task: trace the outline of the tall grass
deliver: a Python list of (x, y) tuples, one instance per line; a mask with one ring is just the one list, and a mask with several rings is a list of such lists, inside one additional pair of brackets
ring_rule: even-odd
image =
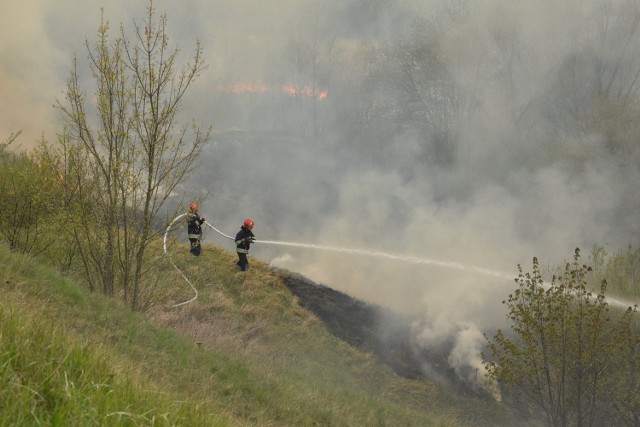
[(632, 300), (640, 303), (640, 247), (635, 248), (630, 246), (625, 250), (618, 250), (610, 255), (602, 246), (597, 246), (592, 249), (591, 260), (593, 264), (594, 274), (594, 281), (599, 283), (603, 280), (607, 281), (608, 289), (612, 294)]
[(85, 342), (82, 338), (61, 326), (50, 316), (43, 315), (48, 311), (45, 307), (27, 304), (16, 296), (0, 301), (0, 425), (7, 426), (51, 425), (57, 426), (196, 425), (228, 425), (228, 418), (219, 414), (212, 414), (187, 399), (187, 395), (168, 392), (147, 380), (142, 374), (130, 369), (130, 364), (107, 347)]

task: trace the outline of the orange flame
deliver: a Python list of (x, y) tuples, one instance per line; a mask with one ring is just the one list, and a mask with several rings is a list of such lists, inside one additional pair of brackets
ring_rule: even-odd
[(302, 95), (302, 96), (315, 97), (318, 99), (325, 99), (327, 96), (327, 92), (316, 89), (315, 90), (309, 85), (302, 87), (297, 87), (291, 84), (289, 84), (282, 87), (282, 92), (291, 96)]
[[(299, 96), (314, 97), (320, 100), (326, 99), (328, 95), (327, 91), (315, 89), (308, 85), (302, 87), (298, 87), (292, 84), (288, 84), (281, 86), (280, 93), (294, 97)], [(232, 83), (234, 84), (219, 86), (218, 89), (224, 92), (241, 94), (244, 93), (266, 93), (272, 90), (268, 85), (261, 83)]]

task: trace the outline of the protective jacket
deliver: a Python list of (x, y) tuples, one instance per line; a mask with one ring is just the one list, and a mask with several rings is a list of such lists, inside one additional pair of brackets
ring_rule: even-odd
[(249, 250), (251, 242), (255, 239), (255, 235), (253, 233), (248, 227), (242, 226), (240, 230), (236, 235), (235, 240), (237, 253), (242, 253), (247, 254)]
[(187, 215), (188, 223), (188, 239), (197, 239), (199, 240), (202, 233), (202, 229), (201, 225), (204, 223), (205, 219), (199, 216), (198, 213), (189, 212)]

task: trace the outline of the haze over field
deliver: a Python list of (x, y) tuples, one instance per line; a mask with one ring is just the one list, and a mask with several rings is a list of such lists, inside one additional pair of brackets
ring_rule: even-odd
[[(185, 1), (157, 1), (155, 7), (168, 15), (169, 31), (187, 61), (196, 39), (201, 41), (209, 67), (196, 81), (184, 107), (184, 119), (213, 125), (212, 142), (203, 157), (203, 165), (173, 203), (208, 194), (201, 207), (205, 218), (230, 235), (246, 216), (255, 219), (257, 238), (364, 249), (455, 263), (504, 273), (504, 278), (453, 268), (323, 251), (255, 245), (251, 254), (361, 298), (426, 318), (416, 335), (427, 344), (455, 336), (459, 344), (450, 362), (476, 363), (481, 330), (501, 326), (505, 318), (500, 302), (513, 285), (517, 263), (529, 271), (533, 255), (544, 265), (562, 263), (579, 246), (586, 256), (595, 243), (613, 250), (640, 243), (640, 169), (638, 113), (639, 35), (637, 25), (640, 9), (633, 1), (571, 0), (373, 1), (369, 0)], [(134, 18), (143, 27), (145, 2), (64, 0), (53, 2), (26, 1), (4, 4), (0, 16), (0, 97), (0, 137), (22, 129), (18, 144), (27, 149), (43, 134), (51, 142), (62, 127), (53, 105), (62, 95), (75, 53), (82, 62), (86, 58), (85, 39), (94, 42), (102, 5), (115, 37), (122, 22), (130, 35)], [(212, 232), (204, 241), (233, 246)]]

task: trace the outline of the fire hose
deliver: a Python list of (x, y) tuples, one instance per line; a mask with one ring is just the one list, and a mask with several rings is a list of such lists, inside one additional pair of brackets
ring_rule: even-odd
[(198, 291), (188, 278), (184, 274), (175, 264), (170, 257), (167, 252), (167, 238), (168, 234), (171, 230), (174, 223), (187, 215), (186, 213), (180, 215), (173, 219), (166, 229), (163, 240), (163, 250), (164, 254), (168, 259), (171, 264), (178, 272), (190, 286), (193, 289), (195, 296), (189, 300), (174, 305), (171, 307), (176, 307), (184, 305), (189, 303), (197, 299), (198, 295)]
[[(195, 295), (190, 299), (186, 301), (173, 305), (172, 307), (176, 307), (188, 304), (198, 298), (198, 292), (193, 284), (175, 264), (172, 260), (167, 251), (167, 238), (169, 233), (172, 229), (173, 225), (178, 221), (187, 215), (187, 212), (174, 218), (168, 226), (165, 232), (163, 240), (163, 251), (165, 256), (176, 270), (189, 285), (192, 289)], [(218, 229), (208, 222), (204, 220), (204, 223), (216, 232), (222, 236), (233, 241), (235, 238), (224, 233)], [(274, 242), (260, 241), (263, 243), (278, 243)]]

